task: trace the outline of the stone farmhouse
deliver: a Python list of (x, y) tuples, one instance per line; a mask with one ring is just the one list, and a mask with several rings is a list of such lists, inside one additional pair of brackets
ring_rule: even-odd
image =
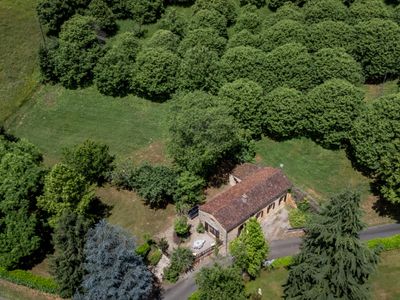
[(229, 180), (231, 187), (225, 191), (217, 195), (208, 202), (200, 206), (199, 211), (199, 220), (203, 223), (205, 230), (223, 243), (227, 252), (228, 243), (239, 235), (244, 226), (244, 224), (250, 217), (256, 217), (260, 222), (275, 210), (284, 205), (290, 199), (292, 184), (284, 174), (280, 168), (262, 167), (252, 164), (245, 163), (235, 168), (230, 176)]

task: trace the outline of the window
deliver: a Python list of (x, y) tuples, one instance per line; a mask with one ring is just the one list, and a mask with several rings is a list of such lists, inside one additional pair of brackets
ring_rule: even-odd
[(212, 226), (206, 222), (205, 223), (205, 229), (208, 233), (209, 232), (217, 238), (219, 238), (219, 231), (217, 230)]
[(256, 216), (257, 219), (260, 218), (264, 217), (263, 216), (263, 211), (261, 211), (257, 213)]

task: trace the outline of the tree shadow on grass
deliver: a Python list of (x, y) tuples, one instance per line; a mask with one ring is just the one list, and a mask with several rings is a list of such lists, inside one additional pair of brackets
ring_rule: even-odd
[(374, 195), (378, 196), (378, 198), (372, 207), (378, 214), (379, 216), (388, 217), (395, 220), (398, 223), (400, 223), (400, 203), (394, 203), (387, 200), (383, 198), (379, 191), (380, 185), (377, 181), (373, 181), (375, 182), (371, 182), (370, 187), (371, 187), (371, 191)]
[(88, 209), (88, 215), (92, 217), (95, 221), (96, 223), (101, 220), (109, 217), (114, 206), (103, 203), (99, 197), (95, 197), (92, 201)]

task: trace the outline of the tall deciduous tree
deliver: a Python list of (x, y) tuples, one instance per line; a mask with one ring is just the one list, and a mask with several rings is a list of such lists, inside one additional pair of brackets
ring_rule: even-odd
[(352, 192), (343, 192), (331, 198), (331, 200), (309, 225), (299, 254), (294, 258), (294, 262), (289, 268), (289, 276), (284, 287), (284, 299), (368, 299), (368, 279), (373, 272), (378, 261), (378, 255), (359, 240), (358, 234), (364, 227), (361, 219), (360, 196)]
[(114, 156), (109, 153), (109, 147), (105, 144), (86, 139), (82, 144), (75, 145), (72, 149), (64, 149), (64, 153), (63, 162), (70, 167), (71, 167), (79, 173), (90, 183), (97, 183), (99, 186), (107, 180), (113, 167)]
[(381, 158), (379, 170), (378, 171), (377, 182), (379, 186), (379, 189), (384, 199), (385, 199), (393, 203), (400, 203), (400, 139), (398, 139), (393, 143), (393, 147)]
[(5, 140), (0, 134), (0, 266), (8, 268), (14, 268), (30, 262), (26, 260), (31, 258), (41, 245), (41, 239), (39, 231), (41, 227), (41, 223), (38, 217), (38, 211), (36, 205), (36, 198), (42, 191), (44, 169), (41, 163), (41, 157), (37, 149), (32, 145), (24, 141), (12, 142)]
[(268, 135), (275, 139), (287, 139), (302, 135), (304, 127), (305, 107), (305, 98), (302, 93), (295, 89), (284, 87), (280, 87), (275, 89), (266, 95), (264, 100), (265, 112), (263, 115), (263, 131)]
[(303, 9), (305, 15), (305, 19), (307, 23), (316, 23), (329, 20), (338, 21), (346, 21), (348, 18), (348, 10), (341, 0), (308, 0), (304, 6)]
[(95, 20), (91, 17), (77, 15), (65, 22), (60, 33), (59, 44), (54, 58), (55, 66), (55, 72), (63, 86), (70, 88), (75, 88), (88, 85), (92, 82), (93, 76), (93, 69), (103, 52), (93, 26)]
[(196, 277), (196, 283), (198, 287), (199, 295), (199, 300), (223, 300), (228, 299), (243, 300), (247, 299), (245, 292), (244, 284), (239, 270), (235, 268), (230, 267), (224, 268), (219, 265), (215, 265), (211, 267), (205, 267), (200, 270)]
[(375, 81), (383, 79), (387, 76), (396, 75), (400, 69), (400, 56), (396, 54), (400, 52), (400, 26), (391, 20), (373, 19), (367, 21), (358, 23), (355, 27), (355, 32), (357, 32), (357, 37), (355, 41), (355, 47), (352, 53), (356, 60), (361, 63), (366, 77), (370, 81)]
[(375, 0), (357, 0), (351, 4), (350, 9), (350, 22), (357, 23), (361, 21), (367, 21), (375, 18), (380, 19), (391, 19), (393, 15), (392, 16), (392, 11), (390, 6), (386, 5), (385, 1)]
[(115, 32), (117, 28), (116, 19), (112, 11), (104, 0), (91, 0), (91, 1), (88, 7), (88, 11), (87, 14), (93, 17), (95, 20), (96, 25), (98, 25), (100, 29), (106, 31), (104, 32), (111, 33), (111, 34)]
[(225, 17), (217, 11), (213, 10), (204, 9), (196, 12), (189, 22), (188, 27), (189, 30), (193, 30), (201, 28), (212, 28), (216, 30), (220, 35), (226, 37), (227, 35), (227, 21)]
[(225, 17), (228, 23), (228, 26), (234, 24), (235, 21), (237, 16), (237, 8), (235, 2), (231, 0), (196, 0), (196, 1), (193, 7), (194, 11), (196, 12), (200, 10), (207, 9), (213, 9), (217, 11)]
[(178, 72), (178, 78), (177, 78), (180, 90), (187, 91), (201, 90), (214, 93), (218, 90), (221, 80), (218, 67), (219, 57), (217, 52), (206, 47), (198, 45), (187, 50), (181, 61)]
[(55, 226), (58, 219), (64, 211), (71, 210), (81, 214), (85, 214), (93, 198), (93, 193), (85, 179), (84, 176), (67, 165), (60, 163), (54, 166), (50, 172), (45, 178), (44, 191), (43, 195), (38, 198), (38, 204), (43, 210), (52, 215), (49, 221), (50, 225)]
[(127, 32), (116, 36), (113, 44), (107, 51), (104, 56), (100, 58), (94, 70), (94, 81), (101, 94), (112, 96), (126, 96), (131, 91), (132, 73), (137, 54), (139, 50), (139, 41), (133, 32)]
[(351, 137), (351, 151), (358, 165), (370, 172), (375, 173), (380, 167), (380, 161), (385, 155), (393, 150), (394, 141), (400, 138), (400, 93), (395, 95), (385, 96), (378, 99), (367, 107), (354, 122)]
[(240, 14), (234, 27), (233, 28), (235, 32), (239, 32), (243, 30), (247, 30), (252, 33), (254, 34), (259, 32), (261, 28), (262, 22), (262, 20), (257, 10), (247, 9)]
[(356, 87), (344, 80), (336, 79), (332, 79), (316, 87), (307, 94), (305, 104), (308, 123), (307, 128), (308, 134), (323, 146), (337, 148), (349, 140), (353, 122), (361, 112), (364, 97), (364, 93), (361, 89)]
[(220, 57), (224, 53), (227, 41), (224, 37), (219, 36), (217, 30), (210, 28), (202, 28), (198, 29), (191, 31), (190, 30), (180, 44), (178, 51), (182, 57), (190, 48), (198, 46), (203, 46), (209, 49), (217, 52)]
[(72, 297), (76, 291), (79, 290), (85, 273), (83, 265), (85, 260), (84, 247), (86, 240), (86, 235), (89, 229), (92, 225), (92, 221), (79, 214), (69, 211), (65, 211), (56, 223), (54, 230), (53, 241), (55, 249), (55, 253), (51, 260), (52, 271), (59, 288), (59, 292), (62, 297)]
[(163, 0), (129, 0), (129, 4), (133, 18), (137, 21), (142, 24), (146, 24), (155, 22), (161, 16), (164, 11), (164, 4)]
[(180, 169), (185, 170), (202, 177), (206, 177), (214, 174), (220, 167), (228, 162), (233, 162), (242, 161), (249, 158), (253, 155), (252, 146), (247, 137), (230, 115), (228, 109), (220, 105), (217, 98), (203, 92), (198, 91), (184, 95), (175, 101), (171, 118), (169, 152), (173, 159)]
[(231, 253), (234, 258), (234, 263), (240, 268), (246, 272), (253, 277), (257, 275), (261, 268), (263, 262), (266, 258), (269, 250), (268, 245), (266, 241), (260, 224), (256, 218), (250, 218), (246, 223), (239, 236), (230, 243), (229, 248)]
[(250, 131), (253, 136), (258, 137), (261, 135), (263, 122), (262, 119), (265, 112), (264, 92), (261, 86), (251, 80), (245, 79), (239, 79), (231, 83), (228, 83), (221, 87), (219, 94), (221, 100), (226, 107), (230, 109), (232, 115), (238, 122), (242, 128)]
[(86, 244), (84, 248), (85, 260), (84, 267), (86, 274), (82, 285), (83, 291), (81, 295), (76, 295), (75, 299), (122, 299), (129, 299), (133, 300), (144, 299), (151, 299), (153, 291), (153, 281), (151, 272), (148, 270), (141, 257), (135, 253), (136, 243), (122, 228), (108, 224), (104, 219), (98, 223), (94, 228), (89, 230)]

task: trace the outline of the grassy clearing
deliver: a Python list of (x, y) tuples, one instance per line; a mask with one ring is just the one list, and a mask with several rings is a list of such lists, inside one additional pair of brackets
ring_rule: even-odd
[(37, 60), (37, 51), (40, 40), (40, 36), (39, 25), (35, 13), (36, 0), (29, 1), (23, 0), (1, 0), (0, 3), (0, 107), (0, 125), (26, 101), (30, 98), (38, 83)]
[[(36, 94), (34, 99), (20, 110), (7, 124), (9, 131), (19, 137), (23, 137), (28, 139), (42, 150), (48, 162), (52, 163), (59, 159), (63, 148), (79, 143), (88, 138), (103, 142), (110, 146), (111, 152), (123, 157), (136, 157), (136, 152), (148, 147), (156, 141), (161, 143), (166, 137), (166, 120), (168, 108), (168, 104), (159, 104), (132, 96), (119, 99), (103, 96), (97, 92), (94, 87), (80, 90), (67, 90), (59, 86), (45, 86)], [(160, 146), (159, 151), (164, 151), (164, 147)]]
[[(387, 300), (391, 300), (400, 299), (400, 285), (398, 285), (398, 279), (400, 275), (400, 250), (392, 250), (381, 254), (381, 261), (378, 267), (377, 271), (371, 279), (371, 283), (372, 299)], [(286, 269), (278, 269), (273, 271), (262, 271), (260, 275), (256, 280), (248, 282), (246, 286), (247, 291), (252, 292), (256, 292), (260, 288), (262, 289), (263, 299), (273, 300), (282, 298), (282, 289), (281, 285), (285, 283), (288, 273)]]
[(143, 202), (135, 193), (122, 190), (118, 191), (117, 189), (110, 187), (101, 188), (97, 191), (97, 195), (102, 199), (102, 202), (112, 207), (111, 214), (108, 220), (113, 224), (119, 225), (131, 232), (139, 241), (143, 241), (144, 234), (149, 234), (153, 236), (165, 230), (165, 229), (173, 224), (173, 219), (175, 215), (174, 207), (170, 205), (165, 209), (153, 210), (144, 205)]
[(14, 284), (4, 280), (0, 280), (0, 299), (19, 300), (59, 300), (62, 298), (58, 297), (22, 286)]
[(388, 81), (382, 84), (373, 85), (371, 84), (367, 84), (363, 86), (366, 94), (366, 101), (368, 102), (385, 95), (396, 93), (400, 91), (398, 86), (397, 84), (398, 80), (391, 80), (393, 81)]

